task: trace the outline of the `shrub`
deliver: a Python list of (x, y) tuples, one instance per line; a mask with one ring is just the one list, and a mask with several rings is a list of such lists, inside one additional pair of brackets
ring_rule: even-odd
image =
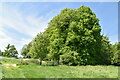
[(118, 50), (113, 56), (112, 60), (112, 64), (117, 65), (119, 65), (120, 67), (120, 54)]
[(32, 60), (27, 60), (28, 63), (37, 64), (39, 64), (39, 61), (38, 60), (30, 59)]
[(64, 64), (70, 65), (71, 67), (71, 65), (74, 66), (78, 65), (77, 56), (78, 58), (78, 53), (74, 51), (70, 51), (68, 54), (64, 54), (60, 56), (61, 62)]
[(57, 66), (57, 64), (53, 64), (53, 62), (51, 61), (47, 61), (41, 64), (44, 66)]
[(117, 43), (112, 46), (112, 58), (111, 63), (115, 65), (119, 65), (120, 67), (120, 42)]
[(29, 65), (29, 62), (27, 61), (22, 61), (17, 64), (18, 65)]
[(39, 61), (37, 60), (31, 59), (29, 60), (23, 60), (19, 61), (19, 64), (25, 65), (32, 64), (39, 64)]

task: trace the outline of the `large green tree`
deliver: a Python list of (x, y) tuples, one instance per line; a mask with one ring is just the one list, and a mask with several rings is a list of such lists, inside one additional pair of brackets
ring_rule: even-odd
[(67, 36), (66, 45), (70, 47), (71, 49), (71, 51), (77, 51), (75, 52), (79, 53), (80, 57), (80, 60), (77, 62), (81, 62), (80, 65), (83, 64), (95, 64), (99, 62), (99, 60), (98, 56), (100, 53), (100, 45), (101, 35), (100, 37), (101, 28), (99, 24), (99, 20), (89, 7), (83, 6), (81, 6), (81, 7), (74, 11), (73, 18), (73, 19), (70, 24), (69, 27), (69, 31)]
[(32, 47), (30, 49), (31, 57), (35, 58), (39, 58), (40, 60), (40, 66), (42, 64), (42, 60), (45, 58), (47, 53), (48, 53), (47, 48), (47, 40), (45, 35), (42, 34), (44, 33), (38, 33), (36, 37), (34, 39), (32, 43)]
[(67, 34), (67, 30), (69, 26), (72, 15), (73, 10), (71, 9), (65, 8), (67, 9), (62, 10), (62, 11), (59, 15), (55, 17), (50, 21), (49, 26), (47, 30), (44, 32), (47, 33), (49, 35), (49, 39), (50, 43), (49, 41), (49, 45), (48, 49), (49, 47), (49, 52), (52, 56), (53, 62), (56, 61), (57, 61), (57, 64), (59, 64), (59, 62), (61, 51), (60, 50), (66, 45), (64, 45), (66, 40)]
[(31, 57), (40, 58), (40, 64), (45, 57), (48, 52), (49, 57), (53, 60), (53, 64), (54, 63), (56, 62), (58, 65), (60, 60), (63, 64), (72, 65), (87, 65), (106, 64), (110, 64), (110, 62), (112, 58), (111, 44), (110, 43), (108, 37), (101, 35), (101, 27), (99, 24), (99, 20), (96, 16), (96, 15), (90, 8), (85, 6), (81, 6), (80, 8), (76, 9), (71, 9), (67, 8), (62, 10), (61, 13), (56, 16), (49, 22), (48, 27), (45, 31), (45, 32), (38, 34), (32, 42), (32, 43), (27, 44), (33, 46), (26, 49), (28, 49), (28, 53)]
[[(101, 28), (99, 24), (99, 20), (89, 7), (83, 6), (79, 7), (81, 8), (75, 9), (69, 9), (67, 8), (61, 11), (61, 13), (57, 16), (56, 16), (50, 21), (48, 29), (45, 31), (48, 32), (50, 43), (49, 49), (51, 54), (52, 54), (53, 58), (53, 60), (59, 60), (59, 55), (62, 54), (67, 54), (72, 51), (74, 51), (78, 53), (79, 57), (79, 59), (77, 59), (80, 65), (81, 64), (95, 64), (99, 62), (100, 64), (100, 59), (102, 59), (98, 56), (100, 53), (101, 42), (101, 38), (100, 31), (101, 33)], [(67, 52), (63, 52), (66, 47), (69, 47), (69, 51)]]

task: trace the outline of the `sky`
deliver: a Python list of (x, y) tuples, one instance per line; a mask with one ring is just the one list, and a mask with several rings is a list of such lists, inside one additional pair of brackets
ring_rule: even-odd
[(99, 22), (102, 29), (102, 30), (101, 34), (105, 34), (103, 35), (108, 36), (111, 43), (114, 43), (118, 41), (118, 3), (116, 2), (5, 2), (1, 2), (0, 5), (0, 50), (4, 50), (8, 43), (15, 45), (19, 53), (20, 51), (23, 46), (24, 45), (29, 43), (35, 37), (37, 33), (42, 32), (46, 29), (49, 22), (53, 17), (58, 15), (61, 11), (61, 10), (65, 8), (69, 8), (76, 9), (83, 5), (86, 6), (90, 7), (92, 11), (96, 14), (97, 18), (99, 18), (100, 22)]

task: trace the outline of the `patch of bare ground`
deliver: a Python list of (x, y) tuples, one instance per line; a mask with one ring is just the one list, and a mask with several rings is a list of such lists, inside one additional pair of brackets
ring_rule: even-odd
[(15, 64), (1, 64), (7, 68), (14, 67), (18, 68), (19, 67)]

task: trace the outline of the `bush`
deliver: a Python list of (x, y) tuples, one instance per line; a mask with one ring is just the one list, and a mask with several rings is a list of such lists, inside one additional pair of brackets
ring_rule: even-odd
[(118, 52), (116, 52), (113, 56), (112, 60), (112, 64), (117, 65), (119, 65), (120, 67), (120, 53)]
[(28, 63), (37, 64), (39, 64), (39, 61), (38, 60), (30, 59), (32, 60), (27, 60)]
[(34, 60), (30, 59), (32, 60), (22, 60), (17, 64), (24, 65), (35, 64), (39, 64), (39, 61), (38, 60)]
[(44, 66), (57, 66), (59, 64), (53, 64), (53, 62), (51, 61), (47, 61), (41, 64)]
[(117, 43), (112, 46), (113, 51), (112, 49), (112, 58), (111, 62), (113, 65), (117, 65), (118, 66), (119, 65), (120, 67), (120, 42)]
[(63, 64), (72, 65), (73, 62), (74, 64), (74, 60), (73, 56), (71, 56), (67, 54), (63, 55), (61, 55), (61, 61)]
[(89, 57), (88, 53), (85, 53), (81, 55), (82, 54), (75, 52), (77, 51), (71, 51), (68, 53), (64, 54), (60, 56), (60, 60), (63, 64), (72, 66), (81, 65), (86, 65), (90, 63), (91, 62), (88, 62)]
[(22, 61), (17, 64), (18, 65), (29, 65), (29, 62), (27, 61)]
[(74, 51), (69, 52), (68, 54), (64, 54), (60, 56), (60, 61), (64, 64), (69, 65), (72, 66), (70, 65), (74, 66), (78, 65), (77, 56), (78, 58), (78, 53)]

